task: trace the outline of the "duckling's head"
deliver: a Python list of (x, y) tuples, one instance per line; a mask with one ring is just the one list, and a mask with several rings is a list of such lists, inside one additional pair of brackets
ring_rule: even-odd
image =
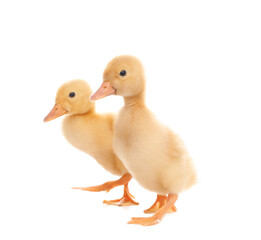
[(45, 122), (56, 119), (56, 118), (61, 116), (65, 114), (83, 114), (88, 112), (94, 110), (95, 106), (96, 105), (92, 102), (91, 102), (89, 98), (92, 93), (92, 91), (88, 84), (85, 81), (81, 80), (74, 80), (67, 82), (60, 87), (57, 92), (56, 97), (55, 104), (53, 108), (47, 116), (45, 117), (44, 122)]
[(132, 56), (123, 55), (115, 58), (109, 62), (104, 72), (103, 77), (103, 83), (99, 89), (91, 96), (90, 100), (97, 100), (110, 95), (119, 95), (124, 97), (128, 97), (135, 96), (140, 94), (144, 92), (145, 83), (143, 67), (140, 61), (136, 58)]

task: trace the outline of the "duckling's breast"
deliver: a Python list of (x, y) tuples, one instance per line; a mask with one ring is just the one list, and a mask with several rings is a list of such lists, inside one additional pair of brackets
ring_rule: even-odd
[(167, 163), (166, 155), (164, 154), (165, 148), (163, 148), (158, 146), (164, 144), (164, 133), (162, 134), (158, 127), (153, 123), (154, 119), (150, 117), (150, 115), (139, 112), (131, 112), (123, 110), (119, 115), (115, 127), (114, 149), (116, 153), (122, 161), (128, 170), (139, 183), (144, 187), (152, 191), (160, 193), (165, 192), (162, 182), (160, 180), (162, 169), (165, 169)]
[(131, 111), (123, 109), (120, 113), (115, 126), (114, 148), (115, 152), (123, 162), (127, 169), (140, 184), (145, 188), (160, 194), (177, 193), (186, 188), (185, 184), (187, 180), (186, 153), (182, 148), (178, 149), (174, 142), (170, 139), (170, 130), (166, 127), (158, 122), (150, 112), (146, 110), (142, 110)]
[(81, 117), (77, 116), (69, 116), (63, 120), (63, 131), (64, 135), (68, 142), (78, 149), (86, 153), (91, 156), (105, 169), (113, 174), (120, 175), (127, 172), (125, 168), (114, 153), (112, 147), (113, 134), (112, 130), (107, 122), (102, 119), (90, 119), (84, 116)]

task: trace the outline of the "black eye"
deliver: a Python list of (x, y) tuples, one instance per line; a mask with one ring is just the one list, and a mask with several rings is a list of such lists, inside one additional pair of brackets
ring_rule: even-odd
[(128, 73), (124, 70), (123, 70), (120, 72), (120, 76), (124, 76)]
[(71, 98), (75, 97), (76, 93), (75, 95), (75, 92), (70, 92), (69, 97)]

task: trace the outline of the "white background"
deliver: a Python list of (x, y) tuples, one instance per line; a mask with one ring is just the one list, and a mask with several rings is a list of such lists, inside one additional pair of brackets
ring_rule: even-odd
[[(1, 110), (0, 139), (0, 239), (127, 239), (260, 239), (261, 205), (260, 191), (261, 131), (260, 123), (261, 85), (261, 14), (260, 1), (162, 1), (0, 1), (0, 98)], [(103, 205), (101, 200), (121, 197), (122, 189), (116, 189), (108, 193), (95, 193), (72, 190), (71, 186), (91, 186), (117, 178), (104, 170), (90, 157), (69, 145), (61, 134), (61, 119), (44, 124), (43, 119), (53, 106), (57, 88), (65, 81), (80, 78), (88, 81), (94, 91), (101, 84), (103, 71), (108, 61), (120, 54), (136, 55), (145, 65), (147, 81), (147, 104), (160, 120), (169, 126), (183, 138), (195, 162), (199, 179), (196, 186), (181, 195), (176, 204), (179, 212), (167, 215), (159, 225), (147, 227), (125, 224), (131, 217), (144, 216), (143, 211), (155, 201), (155, 194), (142, 188), (133, 179), (129, 188), (141, 205), (124, 208)], [(109, 97), (97, 102), (98, 112), (117, 112), (122, 105), (121, 97)]]

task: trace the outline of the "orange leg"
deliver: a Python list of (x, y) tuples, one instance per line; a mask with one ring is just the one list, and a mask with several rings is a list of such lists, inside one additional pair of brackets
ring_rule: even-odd
[(132, 218), (128, 223), (131, 224), (139, 224), (145, 226), (149, 226), (157, 224), (161, 221), (163, 217), (168, 211), (175, 203), (178, 197), (178, 195), (176, 194), (169, 194), (166, 200), (166, 204), (157, 211), (153, 216), (149, 217)]
[(77, 189), (86, 191), (90, 191), (97, 192), (104, 191), (108, 192), (112, 189), (118, 186), (124, 185), (124, 194), (122, 198), (120, 199), (109, 201), (104, 200), (104, 203), (120, 206), (129, 205), (137, 205), (139, 204), (134, 201), (131, 199), (135, 197), (129, 193), (128, 186), (128, 184), (132, 177), (129, 173), (126, 173), (119, 179), (115, 181), (106, 182), (106, 183), (97, 186), (87, 187), (73, 187), (73, 189)]
[[(168, 196), (164, 195), (157, 194), (157, 198), (154, 204), (148, 209), (144, 210), (144, 213), (155, 213), (166, 204), (167, 198), (167, 197)], [(168, 213), (176, 212), (177, 210), (175, 206), (173, 205), (168, 211)]]

